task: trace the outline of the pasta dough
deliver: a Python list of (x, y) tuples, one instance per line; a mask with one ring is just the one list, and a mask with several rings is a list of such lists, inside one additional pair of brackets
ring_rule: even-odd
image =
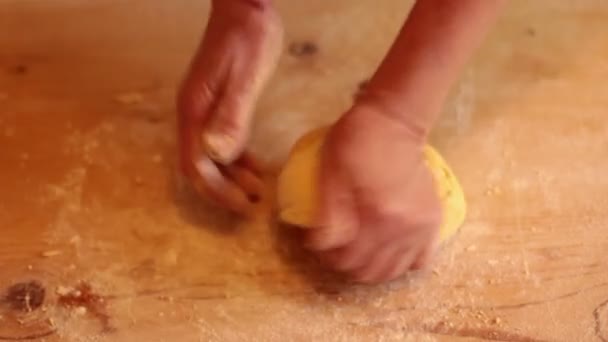
[[(304, 228), (311, 228), (315, 219), (318, 191), (318, 176), (320, 161), (320, 151), (328, 128), (322, 128), (311, 132), (302, 137), (294, 146), (278, 180), (278, 193), (279, 219), (285, 223)], [(424, 152), (426, 162), (435, 179), (437, 191), (440, 199), (443, 213), (443, 218), (440, 230), (440, 239), (444, 241), (455, 234), (464, 221), (466, 213), (466, 204), (463, 192), (459, 182), (441, 155), (433, 148), (425, 145)]]

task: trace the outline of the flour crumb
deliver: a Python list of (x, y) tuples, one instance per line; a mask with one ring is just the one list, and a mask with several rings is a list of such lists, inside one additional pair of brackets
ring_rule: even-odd
[(178, 254), (177, 250), (176, 250), (172, 248), (167, 250), (165, 254), (163, 256), (163, 262), (165, 266), (173, 266), (177, 265), (179, 255)]
[(58, 250), (51, 250), (40, 253), (42, 254), (40, 255), (45, 258), (49, 258), (61, 255), (62, 253), (62, 251)]
[(139, 104), (144, 102), (144, 97), (141, 93), (137, 92), (129, 92), (125, 93), (119, 94), (114, 97), (115, 101), (124, 105), (134, 105)]
[(492, 196), (497, 195), (497, 196), (502, 194), (502, 189), (498, 186), (492, 186), (487, 189), (486, 188), (485, 195), (488, 196)]
[(171, 303), (173, 303), (175, 301), (174, 297), (165, 295), (161, 295), (157, 297), (158, 300), (165, 301)]
[(87, 308), (83, 306), (80, 306), (74, 309), (74, 313), (78, 316), (82, 316), (86, 315), (87, 311)]
[(73, 245), (77, 245), (80, 244), (81, 240), (80, 236), (76, 235), (75, 235), (70, 238), (69, 243)]
[(162, 162), (162, 156), (159, 154), (157, 154), (153, 156), (152, 159), (153, 162), (158, 164)]
[(4, 133), (5, 137), (10, 138), (14, 136), (15, 134), (15, 128), (13, 127), (7, 127), (4, 129)]
[(63, 297), (68, 295), (72, 293), (75, 290), (72, 288), (63, 286), (59, 285), (61, 286), (58, 286), (55, 292), (56, 292), (56, 294)]

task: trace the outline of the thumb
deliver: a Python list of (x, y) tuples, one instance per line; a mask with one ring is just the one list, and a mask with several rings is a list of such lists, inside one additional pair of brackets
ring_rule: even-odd
[(203, 143), (209, 156), (215, 161), (221, 164), (226, 165), (233, 163), (241, 155), (244, 150), (250, 135), (250, 129), (255, 103), (257, 96), (246, 90), (227, 89), (226, 93), (221, 100), (217, 103), (216, 110), (208, 123), (207, 128), (203, 134)]
[(340, 175), (339, 168), (333, 166), (330, 159), (326, 157), (327, 163), (322, 167), (320, 183), (320, 187), (319, 210), (317, 220), (317, 229), (310, 232), (308, 246), (312, 249), (323, 251), (342, 247), (355, 240), (358, 232), (358, 227), (359, 221), (357, 216), (355, 200), (348, 181), (344, 175)]

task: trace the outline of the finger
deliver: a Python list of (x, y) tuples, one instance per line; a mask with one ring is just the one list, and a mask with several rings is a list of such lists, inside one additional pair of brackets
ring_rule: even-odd
[(257, 99), (257, 95), (251, 94), (251, 90), (234, 86), (226, 89), (226, 92), (217, 104), (214, 115), (210, 120), (209, 125), (203, 136), (204, 145), (207, 152), (213, 160), (224, 165), (232, 164), (242, 154), (250, 134), (249, 129), (252, 120), (254, 104)]
[(318, 212), (316, 220), (317, 224), (317, 228), (311, 231), (308, 236), (308, 245), (311, 249), (322, 251), (336, 249), (346, 245), (354, 241), (358, 233), (359, 227), (359, 223), (356, 205), (352, 191), (346, 178), (334, 164), (328, 153), (330, 146), (326, 145), (323, 150), (319, 183), (319, 199)]
[(378, 282), (383, 272), (388, 268), (392, 267), (398, 261), (397, 257), (402, 249), (402, 243), (391, 241), (381, 246), (377, 246), (376, 249), (368, 259), (364, 266), (352, 272), (351, 273), (357, 281), (364, 283)]
[(184, 151), (186, 160), (196, 157), (195, 153), (201, 152), (197, 145), (200, 145), (200, 132), (213, 111), (221, 91), (225, 86), (231, 58), (227, 57), (226, 51), (230, 51), (230, 41), (222, 38), (224, 29), (220, 23), (218, 15), (211, 15), (204, 35), (193, 58), (188, 71), (178, 93), (177, 104), (179, 116), (180, 135), (185, 147), (197, 146), (197, 151)]
[(213, 67), (214, 56), (204, 55), (201, 49), (195, 58), (190, 70), (179, 91), (177, 100), (178, 118), (178, 129), (180, 148), (180, 160), (182, 168), (188, 176), (195, 171), (194, 164), (194, 160), (204, 153), (200, 140), (200, 135), (206, 120), (213, 110), (222, 78), (222, 68), (218, 66)]
[(255, 174), (249, 169), (242, 167), (238, 165), (229, 165), (220, 169), (225, 174), (231, 179), (246, 193), (248, 197), (251, 202), (258, 202), (262, 197), (264, 189), (264, 184), (262, 180)]
[(344, 180), (333, 176), (329, 179), (321, 180), (320, 188), (321, 196), (319, 206), (319, 216), (317, 228), (310, 231), (307, 243), (308, 247), (314, 250), (321, 251), (336, 249), (345, 246), (354, 241), (357, 235), (358, 228), (357, 226), (358, 222), (352, 198), (348, 186), (342, 182)]
[(358, 239), (343, 247), (328, 251), (324, 253), (324, 260), (333, 268), (338, 271), (347, 272), (353, 270), (360, 269), (369, 262), (374, 252), (377, 247), (376, 243), (366, 238), (359, 237)]
[(432, 263), (433, 259), (434, 259), (439, 248), (440, 242), (438, 238), (434, 238), (432, 243), (427, 247), (423, 249), (417, 258), (416, 258), (411, 266), (412, 270), (425, 270), (429, 268)]
[(190, 179), (196, 171), (194, 167), (193, 160), (203, 153), (197, 136), (203, 124), (205, 114), (212, 105), (213, 97), (211, 90), (196, 90), (189, 87), (185, 87), (180, 92), (178, 100), (178, 131), (180, 164), (182, 170)]
[(208, 153), (216, 162), (227, 165), (236, 161), (242, 153), (249, 138), (251, 123), (256, 103), (260, 96), (266, 81), (264, 76), (260, 75), (261, 67), (254, 62), (241, 67), (237, 66), (232, 70), (222, 97), (218, 102), (215, 112), (203, 137), (204, 144)]
[(197, 173), (201, 177), (195, 177), (192, 182), (197, 191), (206, 195), (217, 204), (230, 210), (240, 214), (247, 214), (251, 212), (252, 206), (246, 193), (230, 179), (223, 175), (215, 163), (204, 155), (195, 162), (195, 166)]
[(235, 164), (243, 167), (248, 169), (258, 176), (261, 176), (263, 168), (261, 164), (258, 160), (258, 159), (254, 157), (252, 153), (248, 151), (245, 151), (239, 158), (235, 163)]
[[(181, 117), (185, 117), (188, 121), (195, 120), (200, 125), (196, 128), (200, 130), (206, 118), (209, 117), (218, 98), (220, 91), (224, 86), (228, 74), (227, 59), (224, 52), (230, 49), (226, 40), (215, 41), (218, 34), (211, 31), (218, 31), (211, 24), (191, 63), (190, 67), (178, 93), (177, 103), (178, 111)], [(198, 139), (198, 135), (194, 138)]]
[(236, 48), (231, 49), (235, 55), (246, 56), (248, 58), (233, 58), (227, 78), (227, 85), (222, 99), (218, 104), (217, 111), (204, 138), (207, 147), (214, 160), (225, 165), (231, 163), (241, 154), (249, 135), (249, 129), (255, 105), (277, 65), (281, 54), (282, 34), (282, 27), (279, 22), (270, 17), (252, 18), (249, 34), (244, 42), (241, 37), (236, 37), (235, 44)]
[(416, 249), (415, 249), (408, 246), (403, 248), (399, 251), (395, 257), (395, 262), (383, 272), (379, 276), (380, 281), (391, 281), (396, 279), (402, 276), (408, 272), (412, 267), (412, 266), (420, 252)]

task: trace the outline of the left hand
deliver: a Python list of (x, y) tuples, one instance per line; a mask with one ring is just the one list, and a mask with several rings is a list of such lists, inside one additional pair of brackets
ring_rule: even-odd
[(255, 0), (213, 0), (213, 8), (205, 34), (178, 97), (179, 148), (181, 170), (196, 190), (214, 203), (237, 214), (248, 215), (253, 212), (254, 204), (264, 188), (258, 168), (253, 158), (246, 151), (254, 108), (263, 89), (275, 68), (281, 52), (283, 29), (277, 12), (267, 1)]

